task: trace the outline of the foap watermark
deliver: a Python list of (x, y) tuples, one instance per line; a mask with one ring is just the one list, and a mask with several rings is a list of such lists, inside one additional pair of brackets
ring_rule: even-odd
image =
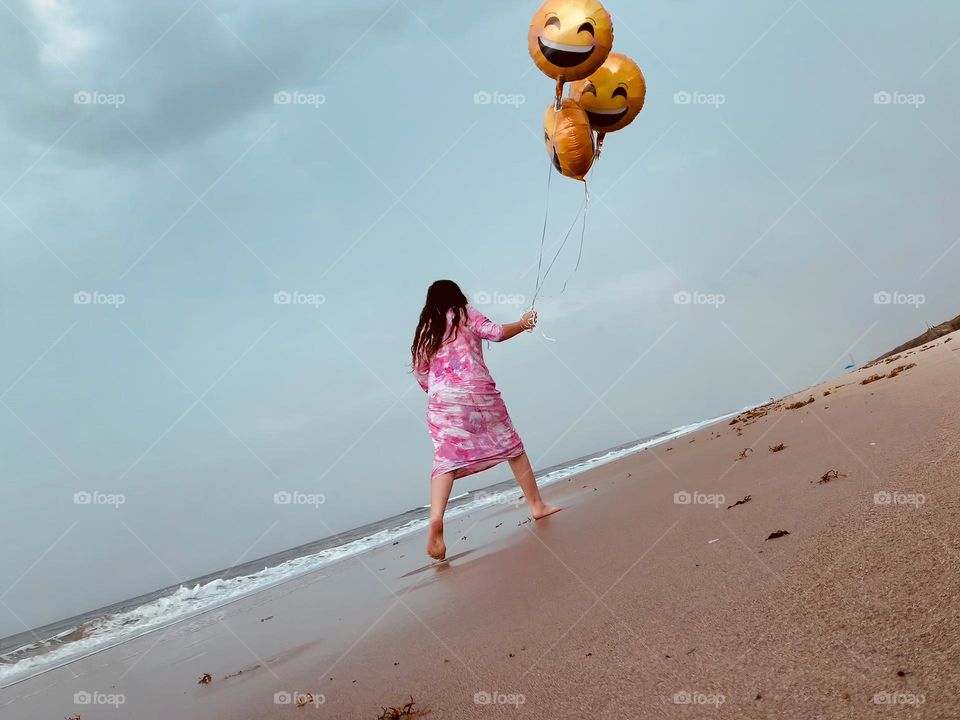
[(126, 103), (126, 95), (119, 93), (107, 93), (99, 91), (82, 90), (73, 94), (73, 101), (75, 105), (100, 106), (108, 106), (118, 108)]
[(479, 306), (500, 305), (514, 307), (527, 307), (527, 299), (525, 295), (514, 293), (505, 293), (497, 291), (478, 291), (473, 294), (473, 304)]
[(525, 695), (518, 693), (505, 693), (497, 691), (487, 691), (483, 690), (474, 694), (474, 703), (478, 705), (509, 705), (518, 708), (526, 702)]
[(83, 705), (110, 706), (117, 708), (125, 703), (125, 695), (117, 693), (107, 693), (96, 691), (79, 691), (74, 694), (73, 699), (74, 705)]
[(725, 698), (724, 694), (714, 693), (705, 693), (698, 691), (691, 691), (683, 690), (673, 694), (673, 702), (677, 705), (697, 705), (701, 706), (708, 705), (712, 705), (718, 708), (724, 704)]
[(514, 507), (520, 507), (525, 503), (525, 499), (521, 496), (513, 494), (486, 492), (481, 491), (474, 496), (474, 500), (481, 502), (485, 502), (489, 504), (502, 505), (508, 505)]
[(103, 505), (118, 508), (126, 503), (126, 498), (124, 494), (116, 493), (106, 493), (98, 491), (84, 491), (74, 493), (72, 502), (76, 505)]
[(719, 93), (707, 93), (699, 91), (684, 91), (679, 91), (674, 94), (674, 103), (677, 105), (685, 105), (708, 106), (718, 109), (726, 103), (726, 96)]
[(279, 705), (292, 705), (301, 708), (308, 706), (312, 706), (316, 708), (325, 703), (326, 699), (322, 693), (295, 691), (290, 692), (286, 691), (279, 691), (274, 694), (274, 704)]
[(701, 306), (710, 306), (718, 309), (726, 303), (726, 295), (718, 293), (705, 293), (697, 291), (679, 291), (673, 295), (673, 304), (688, 306), (692, 305)]
[(879, 305), (887, 305), (910, 306), (917, 308), (926, 303), (926, 295), (917, 293), (906, 293), (899, 291), (879, 291), (874, 294), (874, 304)]
[(922, 705), (925, 701), (925, 695), (906, 692), (896, 692), (886, 691), (875, 694), (872, 699), (873, 703), (879, 705), (906, 705), (917, 706)]
[(674, 493), (673, 500), (675, 505), (708, 505), (718, 507), (726, 503), (725, 495), (719, 494), (707, 494), (699, 492), (678, 491)]
[(106, 293), (96, 290), (92, 291), (78, 291), (73, 294), (73, 303), (76, 305), (84, 305), (107, 306), (118, 308), (126, 303), (126, 296), (121, 293)]
[(274, 93), (273, 99), (274, 105), (287, 106), (304, 106), (318, 108), (326, 103), (326, 96), (321, 93), (309, 93), (296, 90), (283, 90)]
[(926, 503), (926, 498), (924, 494), (918, 493), (907, 493), (896, 491), (881, 491), (874, 494), (873, 498), (876, 505), (887, 505), (910, 506), (917, 509)]
[(485, 105), (506, 106), (518, 109), (526, 103), (526, 95), (515, 93), (507, 93), (499, 91), (490, 91), (482, 90), (474, 93), (473, 99), (474, 105)]
[(275, 505), (282, 505), (309, 506), (317, 508), (324, 504), (326, 499), (324, 494), (306, 493), (296, 491), (279, 491), (274, 494), (273, 501)]
[(889, 91), (883, 90), (875, 93), (873, 97), (873, 101), (875, 105), (889, 106), (893, 105), (898, 106), (909, 106), (917, 109), (926, 103), (926, 95), (919, 93), (906, 93), (898, 91)]
[(308, 306), (317, 308), (326, 303), (326, 299), (325, 295), (318, 293), (310, 293), (298, 291), (277, 291), (272, 298), (275, 305), (296, 306)]

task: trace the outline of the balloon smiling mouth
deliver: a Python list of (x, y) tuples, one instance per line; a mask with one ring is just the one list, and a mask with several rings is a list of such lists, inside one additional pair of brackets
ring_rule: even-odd
[(569, 68), (577, 66), (589, 58), (596, 48), (592, 45), (581, 46), (577, 45), (569, 45), (552, 42), (541, 37), (538, 40), (541, 53), (549, 62), (558, 67)]
[(585, 110), (592, 126), (597, 127), (607, 127), (617, 124), (627, 113), (630, 108), (624, 107), (625, 108), (606, 110)]

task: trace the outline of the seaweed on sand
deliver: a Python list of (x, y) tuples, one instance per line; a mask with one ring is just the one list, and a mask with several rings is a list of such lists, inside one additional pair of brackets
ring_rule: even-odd
[(835, 470), (830, 470), (823, 474), (820, 479), (818, 484), (822, 484), (827, 483), (833, 480), (847, 477), (846, 474), (834, 469)]
[(411, 695), (410, 702), (400, 707), (382, 708), (382, 711), (376, 720), (408, 720), (412, 718), (424, 717), (431, 712), (427, 709), (417, 708), (416, 704)]
[(740, 505), (745, 504), (751, 501), (751, 495), (747, 495), (742, 499), (737, 501), (733, 504), (727, 507), (727, 509), (732, 509), (732, 508)]
[(889, 374), (887, 379), (893, 379), (901, 373), (916, 366), (916, 363), (911, 363), (911, 364), (896, 366)]

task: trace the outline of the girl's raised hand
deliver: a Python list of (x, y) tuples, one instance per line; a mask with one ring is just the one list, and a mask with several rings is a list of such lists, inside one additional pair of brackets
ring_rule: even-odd
[(520, 320), (520, 322), (523, 328), (528, 331), (532, 331), (536, 326), (538, 318), (537, 312), (532, 309), (523, 314)]

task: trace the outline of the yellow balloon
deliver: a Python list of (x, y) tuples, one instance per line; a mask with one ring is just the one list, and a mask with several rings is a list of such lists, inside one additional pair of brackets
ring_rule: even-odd
[(578, 180), (583, 180), (593, 164), (595, 150), (589, 120), (580, 105), (568, 98), (563, 100), (561, 109), (557, 110), (552, 102), (544, 114), (544, 139), (546, 148), (555, 168), (563, 175)]
[(610, 15), (598, 0), (546, 0), (533, 16), (528, 34), (528, 50), (538, 68), (548, 76), (557, 80), (560, 87), (563, 82), (570, 82), (586, 78), (598, 69), (606, 59), (613, 45), (613, 27)]
[(638, 116), (644, 105), (646, 90), (645, 78), (639, 66), (627, 56), (619, 53), (611, 53), (603, 65), (586, 79), (573, 83), (570, 89), (570, 97), (580, 103), (587, 115), (594, 130), (601, 134), (615, 131), (625, 128)]

